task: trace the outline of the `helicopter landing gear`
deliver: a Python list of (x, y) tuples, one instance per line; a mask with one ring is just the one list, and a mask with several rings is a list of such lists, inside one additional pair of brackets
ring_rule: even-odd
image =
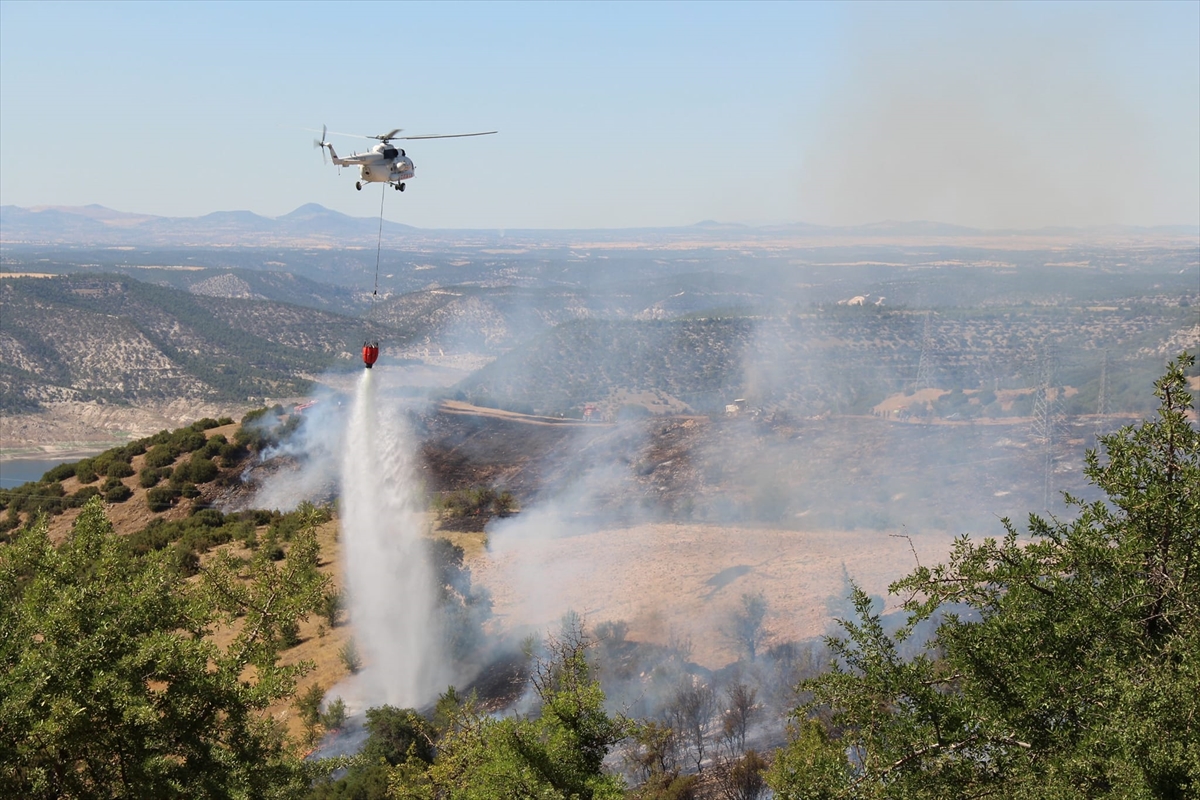
[(396, 186), (397, 191), (404, 192), (406, 188), (406, 184), (402, 182)]
[(356, 189), (361, 192), (362, 187), (362, 183), (363, 182), (359, 181), (354, 185), (356, 185)]

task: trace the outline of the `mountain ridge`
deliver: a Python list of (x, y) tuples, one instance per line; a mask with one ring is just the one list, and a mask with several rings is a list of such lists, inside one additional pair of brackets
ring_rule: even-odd
[[(81, 206), (0, 206), (0, 243), (21, 244), (204, 245), (208, 244), (266, 246), (288, 243), (294, 246), (362, 245), (364, 238), (380, 235), (379, 220), (375, 217), (356, 217), (310, 202), (274, 218), (246, 210), (217, 210), (200, 216), (174, 217), (118, 211), (96, 204)], [(447, 240), (466, 235), (557, 239), (570, 236), (609, 237), (800, 237), (852, 237), (866, 239), (913, 236), (955, 238), (974, 237), (1063, 236), (1086, 237), (1109, 236), (1149, 236), (1192, 239), (1200, 237), (1200, 226), (1182, 225), (1137, 226), (1133, 225), (1052, 226), (1030, 229), (990, 229), (924, 220), (889, 220), (846, 226), (796, 222), (758, 226), (708, 219), (690, 225), (584, 229), (426, 229), (384, 220), (382, 230), (385, 243), (393, 246), (413, 237)]]

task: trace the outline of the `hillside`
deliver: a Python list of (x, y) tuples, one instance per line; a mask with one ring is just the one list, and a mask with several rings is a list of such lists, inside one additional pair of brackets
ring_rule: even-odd
[[(927, 315), (920, 312), (873, 307), (835, 306), (798, 310), (783, 316), (701, 314), (668, 321), (578, 320), (555, 328), (524, 347), (513, 350), (458, 384), (456, 391), (471, 403), (578, 417), (586, 404), (597, 404), (611, 416), (625, 406), (687, 408), (700, 413), (717, 413), (736, 398), (745, 398), (752, 406), (804, 415), (835, 413), (865, 414), (890, 395), (915, 389), (919, 377), (928, 386), (974, 390), (1025, 389), (1038, 386), (1048, 363), (1054, 367), (1054, 385), (1071, 386), (1082, 393), (1072, 404), (1073, 413), (1093, 412), (1104, 359), (1110, 410), (1135, 410), (1147, 402), (1132, 389), (1171, 353), (1200, 341), (1191, 309), (1142, 304), (1121, 307), (979, 310), (948, 310)], [(990, 412), (994, 417), (1012, 411), (997, 405)]]
[[(228, 296), (218, 283), (210, 286), (211, 294), (200, 294), (154, 285), (123, 276), (77, 275), (44, 279), (18, 278), (0, 282), (0, 398), (0, 408), (9, 413), (33, 410), (61, 400), (122, 404), (168, 403), (180, 399), (192, 401), (243, 401), (253, 397), (284, 397), (304, 394), (313, 375), (338, 364), (352, 365), (364, 334), (363, 322), (346, 316), (255, 297)], [(368, 327), (371, 336), (392, 332)]]

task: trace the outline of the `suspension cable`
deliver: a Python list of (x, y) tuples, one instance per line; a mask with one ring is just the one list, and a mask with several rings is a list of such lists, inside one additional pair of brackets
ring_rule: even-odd
[(388, 183), (383, 183), (381, 187), (381, 199), (379, 225), (377, 243), (377, 260), (375, 274), (374, 286), (372, 298), (372, 317), (375, 305), (375, 300), (378, 294), (382, 235), (384, 203), (387, 193)]

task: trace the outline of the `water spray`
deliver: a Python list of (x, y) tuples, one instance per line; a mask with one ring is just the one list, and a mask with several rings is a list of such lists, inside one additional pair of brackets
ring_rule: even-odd
[(422, 517), (413, 460), (416, 449), (404, 415), (395, 413), (380, 414), (374, 373), (366, 369), (360, 378), (352, 408), (341, 467), (341, 500), (340, 519), (350, 616), (358, 645), (366, 660), (361, 684), (366, 706), (387, 703), (401, 707), (418, 707), (432, 700), (445, 685), (443, 648), (436, 618), (436, 586), (428, 552), (421, 535)]

